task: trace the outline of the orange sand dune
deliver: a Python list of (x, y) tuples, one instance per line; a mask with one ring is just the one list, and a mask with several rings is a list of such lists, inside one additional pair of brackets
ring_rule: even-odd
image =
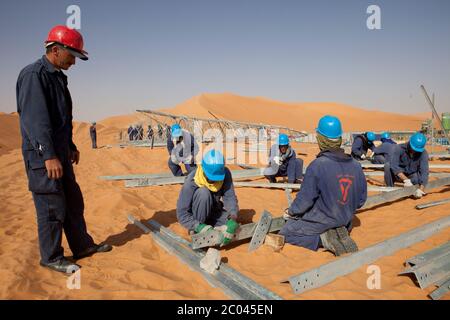
[(213, 118), (211, 111), (217, 118), (239, 121), (281, 125), (300, 130), (313, 131), (318, 121), (323, 115), (332, 114), (340, 117), (345, 131), (372, 130), (376, 131), (389, 130), (419, 130), (424, 117), (366, 110), (342, 104), (329, 102), (316, 103), (286, 103), (259, 97), (245, 97), (227, 93), (222, 94), (203, 94), (192, 98), (170, 109), (164, 109), (164, 111), (180, 115), (190, 115), (201, 117)]
[[(141, 219), (154, 219), (187, 239), (187, 232), (177, 223), (175, 209), (181, 185), (126, 189), (123, 183), (98, 180), (99, 175), (167, 172), (167, 150), (163, 148), (148, 149), (142, 148), (109, 148), (103, 147), (117, 140), (117, 129), (133, 120), (133, 115), (111, 118), (99, 122), (97, 151), (91, 149), (87, 123), (74, 123), (74, 139), (81, 153), (81, 162), (74, 170), (84, 195), (85, 215), (89, 231), (97, 242), (105, 240), (114, 246), (113, 251), (80, 260), (81, 268), (81, 290), (68, 290), (66, 284), (67, 277), (39, 267), (39, 253), (37, 238), (35, 211), (27, 185), (20, 149), (17, 117), (1, 114), (0, 119), (0, 145), (8, 146), (8, 152), (0, 154), (0, 244), (0, 299), (227, 299), (219, 289), (213, 288), (199, 275), (155, 243), (152, 238), (127, 222), (126, 217), (129, 212)], [(264, 246), (248, 254), (248, 242), (221, 250), (222, 257), (228, 260), (229, 265), (286, 299), (426, 299), (433, 287), (422, 290), (408, 277), (396, 275), (404, 269), (403, 262), (408, 258), (450, 240), (450, 234), (448, 229), (424, 241), (374, 262), (381, 268), (381, 290), (369, 290), (366, 285), (368, 276), (366, 266), (325, 286), (300, 295), (294, 295), (289, 285), (280, 283), (285, 278), (336, 259), (326, 251), (313, 252), (287, 244), (279, 254)], [(355, 217), (353, 236), (361, 249), (396, 235), (449, 215), (450, 204), (419, 211), (414, 208), (416, 204), (447, 198), (450, 188), (440, 188), (418, 201), (410, 199), (364, 211)], [(239, 221), (245, 223), (258, 220), (264, 208), (279, 217), (287, 204), (284, 191), (275, 190), (236, 188), (241, 210)], [(252, 108), (257, 109), (259, 100), (266, 110), (273, 110), (268, 101), (260, 98), (247, 100), (254, 103), (242, 108), (242, 112), (230, 102), (235, 102), (235, 97), (229, 97), (218, 105), (217, 96), (206, 95), (202, 100), (217, 116), (255, 122), (265, 120), (269, 123), (282, 122), (280, 116), (269, 118), (259, 113), (250, 118)], [(296, 149), (308, 164), (319, 150), (315, 145), (295, 144)], [(298, 105), (283, 104), (278, 107), (290, 109), (293, 114), (300, 114)], [(358, 124), (348, 120), (347, 127), (358, 128)], [(401, 116), (393, 115), (385, 121), (394, 122)], [(192, 110), (203, 110), (194, 100)], [(65, 253), (70, 257), (71, 253), (64, 240)], [(307, 111), (315, 108), (309, 103)]]

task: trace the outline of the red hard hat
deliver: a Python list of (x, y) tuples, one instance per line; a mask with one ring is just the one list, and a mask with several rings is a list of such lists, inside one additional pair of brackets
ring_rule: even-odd
[(46, 45), (53, 43), (58, 43), (66, 47), (74, 56), (78, 57), (83, 60), (88, 60), (87, 52), (83, 50), (83, 38), (81, 34), (77, 30), (69, 28), (63, 25), (59, 25), (52, 28), (49, 33), (46, 42), (45, 40)]

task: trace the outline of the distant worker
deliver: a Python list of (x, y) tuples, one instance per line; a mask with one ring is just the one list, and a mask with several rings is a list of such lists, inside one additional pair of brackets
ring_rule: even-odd
[(143, 140), (144, 136), (144, 130), (142, 124), (139, 124), (137, 127), (137, 140)]
[(288, 177), (288, 183), (300, 183), (303, 175), (303, 160), (296, 158), (296, 152), (289, 144), (289, 137), (285, 134), (280, 134), (278, 138), (278, 144), (274, 144), (271, 148), (269, 155), (269, 164), (267, 168), (265, 168), (264, 173), (265, 177), (272, 183), (276, 183), (276, 177)]
[(131, 124), (128, 128), (127, 132), (129, 141), (132, 141), (133, 139), (133, 127)]
[(383, 164), (387, 162), (396, 144), (390, 137), (390, 135), (388, 132), (384, 132), (381, 136), (381, 144), (373, 149), (373, 159), (370, 161), (375, 164)]
[[(84, 205), (83, 196), (74, 174), (73, 164), (79, 164), (80, 154), (72, 139), (72, 101), (68, 87), (67, 77), (61, 70), (67, 70), (76, 63), (76, 57), (88, 61), (87, 53), (83, 49), (83, 37), (77, 30), (61, 25), (51, 29), (45, 42), (46, 53), (40, 59), (21, 70), (16, 85), (17, 111), (19, 115), (22, 140), (22, 150), (28, 181), (28, 187), (32, 194), (37, 216), (37, 226), (41, 265), (55, 271), (71, 274), (80, 268), (77, 264), (65, 258), (62, 244), (63, 232), (75, 260), (89, 256), (95, 253), (108, 251), (113, 248), (107, 244), (96, 245), (88, 232), (84, 216)], [(30, 268), (27, 262), (23, 267)], [(29, 261), (34, 261), (33, 256)]]
[(414, 197), (418, 199), (425, 195), (425, 188), (428, 183), (429, 171), (428, 154), (425, 149), (426, 141), (426, 137), (421, 133), (416, 133), (410, 137), (409, 143), (400, 144), (395, 146), (389, 161), (385, 165), (384, 176), (386, 185), (393, 188), (395, 181), (403, 182), (404, 187), (409, 187), (415, 185), (419, 185), (419, 188), (414, 192)]
[(152, 125), (148, 125), (147, 132), (147, 138), (148, 140), (152, 140), (154, 137), (154, 132), (151, 126)]
[(239, 226), (236, 220), (239, 212), (238, 201), (234, 189), (232, 177), (230, 170), (225, 166), (223, 154), (219, 151), (214, 149), (207, 152), (204, 156), (200, 165), (188, 174), (182, 188), (177, 203), (177, 220), (191, 233), (206, 233), (214, 227), (222, 231), (224, 235), (222, 245), (228, 244), (232, 239)]
[(158, 136), (161, 141), (163, 134), (163, 128), (160, 123), (159, 125), (158, 123), (157, 128), (158, 126)]
[(187, 174), (194, 170), (196, 168), (195, 159), (195, 153), (198, 149), (195, 141), (193, 135), (186, 130), (182, 129), (179, 124), (174, 124), (168, 131), (167, 148), (170, 156), (168, 160), (168, 165), (170, 169), (174, 176), (183, 176), (184, 174), (180, 165), (182, 162), (185, 166)]
[(97, 135), (96, 126), (96, 122), (92, 122), (92, 126), (91, 124), (89, 131), (90, 131), (90, 136), (92, 144), (92, 149), (96, 149), (97, 147)]
[(308, 166), (303, 180), (302, 187), (291, 205), (285, 212), (284, 216), (287, 221), (279, 233), (285, 236), (285, 241), (291, 244), (304, 247), (316, 251), (321, 246), (337, 255), (357, 251), (357, 245), (350, 237), (348, 232), (352, 229), (352, 220), (357, 209), (363, 206), (367, 198), (367, 183), (360, 164), (340, 148), (342, 143), (342, 127), (339, 119), (328, 115), (321, 118), (316, 130), (318, 143), (320, 151), (315, 160)]
[(375, 141), (376, 137), (375, 133), (371, 132), (366, 132), (366, 133), (355, 136), (352, 146), (351, 153), (352, 157), (356, 159), (357, 160), (363, 160), (367, 158), (369, 156), (368, 151), (369, 149), (372, 150), (375, 148), (373, 141)]

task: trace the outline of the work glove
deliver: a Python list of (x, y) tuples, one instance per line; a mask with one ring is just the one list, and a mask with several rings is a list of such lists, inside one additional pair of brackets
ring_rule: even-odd
[(183, 163), (186, 164), (191, 164), (193, 159), (192, 155), (190, 155), (188, 156), (183, 159)]
[(214, 228), (210, 225), (204, 224), (205, 223), (201, 223), (194, 229), (195, 233), (205, 233), (213, 229)]
[(426, 195), (426, 193), (420, 189), (417, 189), (414, 194), (415, 195), (413, 195), (415, 199), (419, 199), (423, 197), (422, 196)]
[(180, 164), (180, 160), (179, 159), (175, 153), (172, 153), (170, 157), (172, 163), (176, 164), (174, 165), (178, 165)]
[(413, 186), (412, 181), (410, 179), (406, 179), (402, 182), (404, 183), (404, 187), (409, 187)]
[(367, 159), (366, 158), (366, 155), (364, 154), (363, 154), (359, 157), (363, 160)]
[(221, 247), (226, 245), (230, 243), (239, 227), (239, 225), (235, 220), (229, 219), (225, 225), (217, 228), (216, 229), (221, 231), (223, 236), (223, 241), (222, 239)]
[(290, 219), (297, 220), (297, 217), (293, 216), (289, 214), (289, 208), (286, 208), (283, 214), (283, 219), (287, 221), (288, 220), (292, 220)]
[(281, 157), (277, 156), (276, 155), (273, 159), (273, 162), (277, 164), (277, 165), (281, 165), (282, 163)]

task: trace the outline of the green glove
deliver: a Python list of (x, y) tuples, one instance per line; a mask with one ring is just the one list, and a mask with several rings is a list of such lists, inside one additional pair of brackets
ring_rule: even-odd
[(223, 239), (221, 246), (223, 246), (229, 244), (233, 238), (235, 233), (239, 227), (239, 224), (235, 221), (231, 219), (227, 221), (226, 226), (226, 230), (223, 235), (224, 236)]
[(202, 223), (201, 223), (194, 229), (195, 233), (204, 233), (212, 229), (212, 226)]

